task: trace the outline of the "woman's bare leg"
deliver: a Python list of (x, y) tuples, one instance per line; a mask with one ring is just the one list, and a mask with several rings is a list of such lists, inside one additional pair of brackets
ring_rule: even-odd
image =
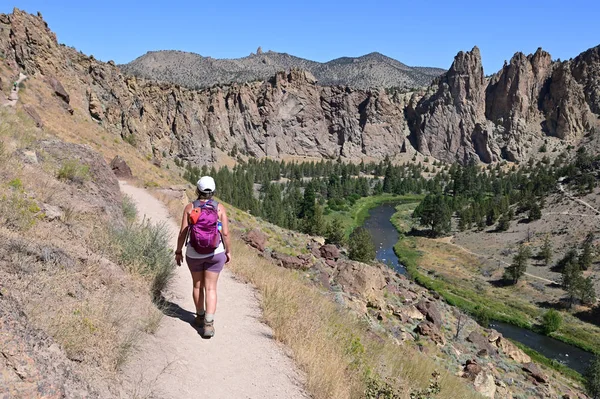
[(214, 315), (216, 311), (217, 303), (217, 285), (219, 274), (215, 272), (205, 271), (204, 274), (204, 285), (206, 296), (206, 314)]
[(193, 284), (193, 298), (197, 314), (203, 314), (205, 310), (205, 291), (204, 287), (205, 277), (205, 270), (200, 272), (192, 272)]

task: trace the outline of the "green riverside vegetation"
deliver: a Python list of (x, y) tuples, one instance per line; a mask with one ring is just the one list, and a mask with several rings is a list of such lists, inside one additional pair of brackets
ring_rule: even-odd
[[(505, 163), (483, 166), (472, 162), (466, 165), (450, 165), (437, 162), (394, 164), (388, 159), (375, 163), (348, 164), (336, 161), (289, 163), (267, 159), (240, 161), (231, 169), (225, 167), (218, 169), (198, 168), (178, 161), (178, 165), (184, 167), (183, 177), (193, 183), (206, 173), (214, 176), (222, 200), (282, 227), (315, 235), (334, 233), (329, 241), (340, 241), (340, 225), (344, 227), (344, 238), (349, 237), (354, 227), (361, 225), (371, 207), (400, 198), (413, 199), (416, 206), (412, 215), (434, 237), (451, 233), (454, 217), (458, 230), (481, 230), (495, 226), (496, 231), (505, 231), (516, 217), (526, 222), (538, 219), (548, 195), (556, 192), (561, 184), (572, 192), (589, 193), (597, 186), (595, 175), (600, 169), (600, 157), (588, 154), (583, 147), (575, 153), (564, 152), (551, 161), (546, 155), (540, 160), (510, 166)], [(414, 236), (404, 236), (407, 231), (399, 227), (401, 238), (394, 249), (412, 277), (420, 284), (439, 293), (447, 302), (468, 312), (484, 325), (487, 320), (503, 321), (525, 328), (542, 331), (538, 324), (544, 313), (538, 306), (514, 300), (492, 300), (486, 295), (444, 279), (431, 277), (420, 273), (418, 265), (421, 255)], [(596, 294), (589, 291), (590, 285), (579, 273), (590, 265), (588, 250), (583, 246), (581, 257), (577, 251), (567, 263), (573, 275), (564, 288), (572, 287), (572, 301), (592, 303)], [(600, 350), (600, 340), (581, 325), (566, 321), (552, 336), (590, 351)], [(514, 263), (514, 274), (509, 270), (508, 277), (514, 282), (518, 281), (531, 254), (525, 250)], [(541, 254), (547, 263), (552, 259), (551, 248), (546, 248), (547, 253)]]

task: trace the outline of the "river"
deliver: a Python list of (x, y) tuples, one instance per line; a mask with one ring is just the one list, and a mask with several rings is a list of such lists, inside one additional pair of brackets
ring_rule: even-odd
[[(550, 337), (533, 332), (529, 330), (508, 324), (494, 321), (491, 326), (506, 337), (526, 345), (549, 359), (553, 359), (581, 373), (585, 372), (594, 355), (581, 349)], [(394, 245), (398, 242), (400, 235), (391, 221), (392, 216), (396, 212), (394, 203), (385, 203), (370, 210), (369, 215), (363, 225), (372, 236), (376, 251), (376, 259), (388, 265), (401, 274), (407, 274), (406, 270), (400, 262), (393, 249)]]
[(393, 247), (399, 240), (400, 236), (396, 228), (391, 222), (392, 215), (396, 212), (395, 208), (396, 204), (390, 203), (385, 203), (369, 211), (369, 216), (364, 222), (363, 227), (368, 230), (372, 237), (373, 243), (376, 249), (376, 259), (386, 264), (391, 267), (399, 273), (406, 274), (406, 269), (400, 264), (399, 260), (394, 251)]

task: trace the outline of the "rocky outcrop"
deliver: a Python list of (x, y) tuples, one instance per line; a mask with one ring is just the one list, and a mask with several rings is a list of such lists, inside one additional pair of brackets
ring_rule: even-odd
[(412, 132), (412, 141), (418, 151), (426, 155), (431, 155), (439, 159), (450, 162), (458, 161), (464, 163), (475, 157), (475, 151), (471, 137), (477, 124), (485, 121), (485, 81), (479, 48), (475, 47), (469, 52), (460, 52), (455, 58), (453, 63), (448, 72), (436, 80), (432, 85), (428, 93), (414, 105), (409, 105), (407, 112)]
[(340, 252), (338, 248), (334, 245), (332, 244), (328, 244), (321, 246), (319, 249), (320, 256), (323, 258), (331, 260), (337, 260), (340, 256)]
[(9, 298), (0, 295), (1, 304), (0, 309), (0, 373), (2, 380), (0, 387), (0, 397), (15, 398), (63, 398), (67, 397), (96, 398), (101, 397), (85, 381), (84, 377), (73, 370), (73, 366), (57, 344), (41, 330), (33, 328), (19, 306)]
[(132, 172), (130, 168), (126, 162), (121, 156), (117, 155), (111, 160), (110, 166), (114, 174), (119, 178), (132, 178)]
[(422, 98), (415, 97), (406, 109), (406, 113), (411, 131), (411, 141), (419, 152), (451, 162), (456, 161), (464, 163), (473, 158), (487, 163), (503, 159), (516, 161), (525, 159), (532, 147), (528, 142), (550, 135), (576, 143), (584, 133), (599, 131), (600, 99), (600, 46), (583, 53), (571, 61), (553, 62), (550, 55), (541, 49), (528, 56), (518, 52), (497, 74), (486, 80), (483, 76), (479, 51), (476, 47), (470, 52), (457, 54), (451, 69), (435, 81)]
[(220, 85), (198, 90), (126, 76), (112, 62), (103, 63), (57, 43), (56, 38), (41, 17), (15, 10), (12, 14), (0, 17), (0, 50), (6, 54), (5, 62), (16, 71), (21, 70), (36, 79), (44, 79), (70, 114), (76, 109), (101, 124), (108, 132), (121, 137), (157, 159), (163, 154), (193, 163), (217, 163), (234, 152), (243, 157), (299, 157), (354, 160), (397, 156), (414, 148), (426, 155), (446, 161), (466, 163), (471, 160), (492, 162), (503, 159), (514, 161), (525, 159), (533, 148), (533, 141), (552, 135), (575, 144), (588, 132), (600, 131), (600, 87), (599, 47), (591, 49), (570, 61), (553, 63), (549, 54), (540, 49), (533, 55), (516, 54), (498, 73), (489, 78), (485, 77), (478, 48), (459, 53), (448, 71), (436, 79), (428, 89), (404, 94), (390, 89), (357, 89), (339, 86), (320, 86), (311, 72), (293, 68), (277, 73), (267, 80)]
[(267, 241), (266, 235), (257, 229), (252, 229), (244, 234), (242, 237), (245, 242), (251, 246), (257, 249), (261, 252), (264, 252)]
[(438, 327), (433, 323), (428, 321), (424, 321), (417, 325), (416, 331), (418, 334), (429, 337), (432, 341), (441, 346), (445, 345), (445, 339), (443, 335), (440, 331)]
[(523, 365), (523, 370), (530, 374), (535, 380), (541, 383), (545, 384), (549, 382), (549, 379), (547, 375), (534, 363), (528, 363)]
[(341, 286), (344, 291), (363, 298), (369, 303), (374, 306), (383, 307), (384, 302), (384, 290), (386, 286), (386, 281), (384, 276), (379, 268), (362, 263), (351, 261), (340, 261), (337, 265), (337, 269), (332, 279)]

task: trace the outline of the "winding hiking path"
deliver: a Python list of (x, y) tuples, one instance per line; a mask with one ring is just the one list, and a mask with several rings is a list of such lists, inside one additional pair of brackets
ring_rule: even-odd
[[(448, 240), (442, 241), (453, 246), (471, 255), (481, 258), (488, 258), (493, 259), (507, 266), (511, 264), (499, 258), (491, 256), (491, 257), (471, 251), (467, 248), (453, 242), (452, 243), (453, 236), (450, 236)], [(524, 275), (542, 281), (546, 283), (555, 285), (559, 284), (558, 282), (551, 280), (538, 276), (525, 272)]]
[(597, 209), (590, 204), (576, 197), (566, 190), (562, 184), (563, 183), (558, 183), (558, 189), (566, 196), (570, 199), (579, 203), (590, 209), (594, 212), (596, 216), (600, 217), (600, 210)]
[[(290, 358), (284, 352), (284, 348), (273, 340), (271, 329), (260, 321), (261, 314), (254, 290), (248, 285), (235, 280), (229, 270), (224, 270), (219, 279), (219, 299), (215, 322), (216, 335), (211, 339), (203, 339), (189, 323), (193, 320), (194, 305), (191, 296), (191, 276), (185, 264), (178, 268), (167, 299), (174, 304), (170, 307), (176, 311), (176, 316), (165, 316), (157, 332), (153, 335), (145, 336), (142, 343), (125, 367), (125, 378), (132, 398), (166, 398), (178, 399), (195, 398), (309, 398), (302, 387), (300, 374)], [(153, 222), (165, 224), (171, 234), (172, 247), (175, 248), (178, 227), (162, 204), (145, 190), (120, 182), (121, 190), (135, 201), (140, 219), (145, 217)], [(231, 261), (235, 262), (235, 252)]]
[(19, 84), (23, 81), (29, 77), (20, 72), (18, 80), (16, 82), (17, 84), (15, 88), (11, 90), (10, 94), (5, 102), (2, 103), (3, 106), (12, 107), (14, 108), (18, 102), (19, 98), (18, 91), (19, 93)]

